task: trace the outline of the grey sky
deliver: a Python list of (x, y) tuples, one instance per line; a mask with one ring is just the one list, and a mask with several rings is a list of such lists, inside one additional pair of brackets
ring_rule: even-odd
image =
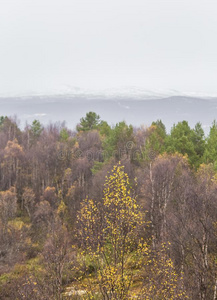
[(217, 94), (217, 1), (185, 0), (173, 0), (169, 1), (161, 0), (0, 0), (0, 94), (27, 93), (38, 92), (40, 93), (58, 91), (68, 86), (96, 89), (126, 86), (137, 86), (146, 89), (163, 90), (174, 89), (184, 92), (210, 93)]

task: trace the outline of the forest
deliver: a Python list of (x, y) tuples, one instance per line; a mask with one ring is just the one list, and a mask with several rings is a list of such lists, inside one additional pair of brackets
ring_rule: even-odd
[(80, 121), (75, 130), (68, 129), (64, 122), (50, 123), (44, 127), (37, 119), (21, 129), (17, 117), (0, 116), (0, 299), (55, 300), (73, 299), (160, 300), (188, 299), (217, 300), (217, 122), (213, 121), (209, 134), (205, 136), (202, 123), (198, 122), (192, 129), (186, 121), (175, 123), (168, 134), (162, 120), (155, 121), (149, 126), (134, 127), (123, 121), (111, 126), (94, 112), (88, 112)]

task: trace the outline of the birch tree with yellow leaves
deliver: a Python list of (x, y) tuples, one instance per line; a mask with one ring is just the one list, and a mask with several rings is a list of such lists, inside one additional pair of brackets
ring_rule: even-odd
[[(139, 207), (136, 199), (133, 195), (128, 176), (124, 171), (124, 167), (118, 164), (111, 171), (110, 176), (106, 177), (104, 188), (104, 196), (101, 203), (97, 203), (93, 200), (87, 198), (82, 204), (77, 223), (78, 227), (78, 236), (82, 251), (80, 255), (82, 261), (85, 266), (85, 270), (82, 279), (87, 278), (88, 283), (86, 287), (91, 299), (95, 299), (95, 295), (100, 295), (100, 299), (132, 299), (135, 297), (139, 299), (187, 299), (184, 292), (180, 290), (177, 283), (178, 277), (175, 271), (172, 261), (162, 256), (158, 262), (153, 254), (148, 242), (144, 238), (143, 232), (148, 223), (144, 220), (145, 215)], [(164, 294), (169, 296), (169, 298), (161, 298)], [(159, 288), (163, 292), (159, 296)], [(156, 278), (155, 273), (162, 278)], [(164, 285), (158, 284), (162, 281)], [(160, 280), (158, 283), (154, 280)], [(163, 261), (165, 264), (163, 268)]]

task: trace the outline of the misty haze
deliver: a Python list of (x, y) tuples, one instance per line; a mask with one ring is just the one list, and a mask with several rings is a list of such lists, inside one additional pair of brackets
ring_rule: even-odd
[(0, 98), (1, 114), (7, 116), (11, 116), (16, 115), (21, 122), (21, 126), (24, 127), (26, 123), (32, 123), (33, 119), (38, 119), (41, 123), (45, 125), (52, 121), (61, 122), (65, 121), (67, 126), (73, 130), (79, 122), (80, 118), (90, 111), (93, 111), (99, 114), (103, 120), (107, 121), (110, 125), (114, 125), (120, 121), (124, 121), (137, 127), (141, 125), (150, 126), (152, 122), (161, 119), (166, 126), (168, 132), (175, 123), (185, 120), (188, 121), (190, 126), (194, 127), (197, 122), (201, 122), (205, 133), (208, 134), (212, 122), (216, 119), (217, 113), (217, 98), (213, 97), (209, 97), (175, 96), (165, 96), (163, 97), (150, 94), (146, 94), (137, 96), (136, 93), (133, 95), (93, 95), (79, 95), (43, 96)]

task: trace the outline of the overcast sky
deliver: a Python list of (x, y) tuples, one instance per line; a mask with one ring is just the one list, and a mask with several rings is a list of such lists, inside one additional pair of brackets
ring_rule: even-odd
[(64, 90), (68, 85), (82, 88), (95, 89), (129, 86), (135, 86), (152, 90), (164, 90), (173, 89), (183, 92), (210, 93), (217, 94), (217, 0), (199, 0), (88, 0), (0, 0), (0, 94), (22, 94), (35, 92), (40, 93)]

